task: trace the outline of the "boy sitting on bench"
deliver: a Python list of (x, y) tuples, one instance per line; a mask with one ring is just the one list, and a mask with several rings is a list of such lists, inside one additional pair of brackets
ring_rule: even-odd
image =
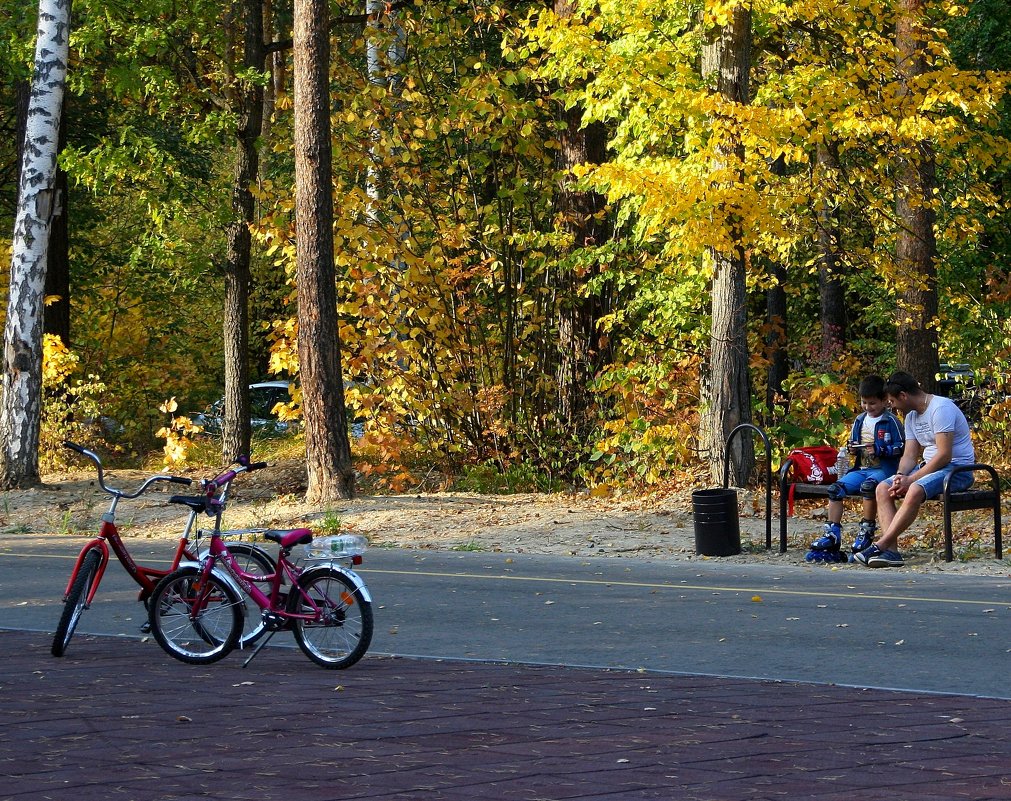
[(873, 543), (876, 530), (876, 508), (875, 491), (879, 482), (895, 474), (904, 446), (903, 428), (888, 406), (885, 393), (885, 381), (878, 375), (869, 375), (860, 382), (858, 389), (862, 411), (854, 420), (847, 448), (855, 457), (855, 468), (849, 471), (829, 487), (828, 521), (825, 525), (823, 535), (813, 542), (806, 557), (808, 561), (842, 562), (847, 560), (841, 551), (843, 541), (841, 524), (845, 498), (859, 493), (863, 498), (863, 513), (852, 549), (853, 553), (861, 552)]

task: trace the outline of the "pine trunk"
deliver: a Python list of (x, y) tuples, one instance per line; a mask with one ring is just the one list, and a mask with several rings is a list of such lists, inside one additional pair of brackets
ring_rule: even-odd
[[(228, 245), (225, 269), (224, 338), (225, 412), (222, 439), (222, 449), (226, 464), (241, 455), (249, 455), (251, 446), (248, 343), (251, 246), (250, 226), (255, 220), (255, 201), (251, 190), (258, 180), (259, 162), (257, 139), (262, 130), (264, 91), (259, 83), (245, 83), (241, 85), (239, 124), (237, 132), (232, 208), (235, 218), (228, 228)], [(262, 74), (265, 62), (262, 0), (244, 0), (244, 67)]]
[(0, 407), (0, 489), (33, 486), (39, 482), (39, 438), (40, 434), (43, 309), (48, 249), (52, 219), (57, 203), (56, 175), (60, 125), (69, 52), (70, 0), (40, 0), (37, 43), (20, 177), (19, 198), (13, 235), (9, 294), (4, 336), (2, 399)]
[[(937, 289), (934, 195), (937, 188), (934, 148), (929, 141), (907, 142), (898, 160), (896, 213), (899, 229), (896, 248), (898, 274), (905, 287), (900, 301), (897, 331), (897, 368), (915, 375), (927, 391), (933, 391), (936, 374), (939, 368), (937, 323), (938, 302)], [(902, 92), (927, 71), (925, 38), (921, 23), (924, 15), (924, 0), (901, 0), (896, 26), (896, 45), (903, 84)]]
[(325, 504), (352, 497), (354, 490), (354, 471), (351, 462), (341, 368), (341, 348), (337, 323), (333, 234), (332, 164), (329, 98), (329, 8), (326, 0), (296, 0), (294, 26), (294, 141), (296, 181), (296, 270), (298, 297), (298, 345), (303, 416), (305, 428), (308, 484), (306, 498), (308, 503)]
[[(712, 265), (712, 316), (709, 360), (702, 377), (702, 399), (700, 441), (707, 458), (712, 480), (722, 482), (727, 437), (737, 425), (751, 422), (749, 358), (747, 338), (746, 274), (740, 222), (729, 216), (721, 222), (728, 228), (733, 246), (728, 250), (709, 248)], [(702, 71), (716, 92), (736, 103), (749, 103), (749, 80), (751, 33), (751, 14), (745, 7), (736, 6), (729, 25), (711, 31), (703, 48)], [(751, 436), (735, 437), (730, 461), (732, 481), (738, 486), (746, 483), (754, 466), (754, 448)], [(741, 144), (729, 137), (719, 144), (714, 164), (714, 172), (743, 160)]]

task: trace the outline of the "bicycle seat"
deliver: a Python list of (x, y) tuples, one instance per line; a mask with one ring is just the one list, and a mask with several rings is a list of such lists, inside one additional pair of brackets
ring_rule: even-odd
[(202, 512), (207, 510), (208, 500), (207, 496), (191, 496), (173, 495), (168, 500), (169, 503), (185, 505), (198, 512)]
[(267, 539), (277, 543), (284, 548), (310, 543), (313, 537), (313, 532), (307, 528), (300, 528), (292, 530), (270, 530), (263, 532), (263, 536)]

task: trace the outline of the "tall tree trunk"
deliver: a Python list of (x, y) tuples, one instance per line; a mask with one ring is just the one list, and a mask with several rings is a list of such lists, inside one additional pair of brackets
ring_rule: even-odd
[(6, 489), (35, 485), (39, 480), (39, 444), (41, 413), (41, 387), (43, 308), (47, 254), (52, 218), (56, 201), (56, 170), (60, 124), (69, 52), (70, 0), (40, 0), (34, 69), (20, 176), (19, 199), (12, 242), (11, 275), (3, 346), (2, 401), (0, 405), (0, 488)]
[[(600, 294), (587, 294), (586, 287), (597, 272), (597, 267), (565, 262), (564, 256), (558, 273), (556, 324), (558, 333), (557, 404), (559, 418), (569, 437), (576, 441), (585, 441), (592, 423), (591, 415), (592, 395), (589, 384), (601, 365), (601, 350), (598, 346), (598, 325), (602, 312)], [(606, 130), (600, 122), (583, 126), (581, 106), (562, 109), (557, 165), (562, 178), (556, 193), (556, 208), (561, 227), (572, 238), (571, 251), (578, 252), (581, 248), (601, 245), (611, 235), (604, 214), (605, 198), (599, 193), (577, 189), (571, 170), (579, 164), (602, 164), (606, 157)], [(574, 0), (554, 0), (554, 12), (560, 18), (570, 18), (575, 8)]]
[[(64, 344), (70, 345), (70, 281), (68, 215), (69, 192), (67, 174), (58, 166), (55, 178), (53, 212), (50, 227), (50, 239), (47, 251), (47, 264), (44, 294), (46, 301), (43, 313), (43, 333), (58, 336)], [(31, 84), (26, 80), (17, 82), (15, 87), (16, 105), (16, 133), (18, 165), (18, 187), (20, 187), (20, 174), (22, 168)], [(63, 150), (66, 140), (66, 113), (61, 113), (58, 152)]]
[[(574, 262), (566, 265), (564, 256), (558, 274), (557, 330), (558, 336), (557, 398), (559, 418), (569, 437), (581, 442), (588, 434), (593, 421), (590, 414), (592, 403), (590, 383), (601, 364), (601, 350), (598, 345), (598, 323), (603, 312), (601, 296), (585, 290), (598, 271), (596, 265), (588, 266)], [(598, 193), (577, 189), (570, 170), (581, 163), (600, 164), (605, 160), (606, 135), (604, 127), (598, 123), (582, 127), (582, 108), (576, 107), (564, 111), (559, 138), (558, 165), (562, 178), (556, 193), (556, 207), (561, 227), (572, 237), (572, 251), (603, 244), (610, 235), (604, 212), (605, 198)]]
[[(844, 285), (841, 279), (839, 252), (840, 235), (837, 205), (827, 198), (824, 205), (818, 209), (819, 290), (822, 331), (822, 349), (825, 354), (837, 354), (847, 342), (847, 322)], [(818, 143), (816, 157), (818, 167), (825, 172), (838, 172), (838, 161), (833, 148), (825, 143)]]
[(329, 93), (329, 9), (327, 0), (294, 0), (294, 146), (296, 181), (296, 272), (298, 296), (298, 354), (306, 441), (308, 484), (306, 498), (309, 503), (324, 504), (352, 497), (355, 489), (346, 418), (341, 365), (341, 347), (337, 322), (333, 233), (332, 162)]
[[(264, 94), (262, 84), (242, 82), (239, 96), (239, 126), (237, 132), (232, 208), (235, 218), (227, 230), (228, 247), (225, 268), (224, 337), (225, 383), (225, 414), (222, 435), (222, 451), (226, 462), (250, 453), (251, 441), (250, 421), (248, 332), (251, 248), (250, 226), (255, 219), (255, 201), (251, 190), (258, 181), (259, 159), (257, 141), (262, 129)], [(243, 0), (244, 32), (244, 68), (263, 73), (265, 60), (262, 0)]]
[(788, 279), (787, 270), (779, 263), (771, 266), (770, 270), (776, 281), (766, 292), (766, 327), (765, 344), (768, 362), (766, 396), (766, 407), (771, 414), (777, 403), (782, 403), (784, 398), (783, 385), (789, 375), (787, 314), (788, 308), (785, 287)]
[[(905, 286), (900, 300), (897, 333), (897, 367), (916, 376), (928, 392), (933, 390), (939, 365), (937, 325), (938, 302), (936, 280), (937, 247), (934, 228), (935, 212), (932, 205), (937, 187), (935, 157), (933, 144), (926, 140), (907, 143), (899, 156), (896, 172), (897, 182), (896, 214), (899, 227), (896, 249), (897, 267)], [(907, 86), (927, 71), (925, 34), (923, 28), (924, 0), (900, 0), (896, 25), (896, 45), (899, 71), (902, 81), (900, 96), (911, 94)]]
[[(726, 439), (737, 425), (751, 422), (749, 358), (747, 339), (746, 274), (740, 222), (732, 218), (720, 222), (728, 227), (733, 245), (730, 252), (710, 247), (708, 254), (712, 263), (712, 316), (709, 360), (702, 378), (702, 405), (700, 441), (706, 453), (713, 481), (722, 481)], [(734, 6), (729, 24), (708, 32), (702, 55), (702, 71), (715, 92), (736, 103), (748, 104), (751, 36), (751, 13), (746, 7)], [(730, 457), (732, 479), (738, 486), (746, 483), (754, 466), (754, 445), (751, 437), (736, 437)], [(721, 142), (714, 167), (719, 169), (743, 160), (743, 149), (739, 141)]]
[[(789, 376), (788, 343), (788, 312), (786, 290), (788, 275), (781, 262), (775, 262), (769, 266), (769, 271), (774, 280), (766, 293), (766, 332), (764, 341), (768, 363), (766, 389), (766, 409), (771, 414), (778, 403), (784, 402), (783, 384)], [(786, 164), (785, 157), (781, 155), (770, 166), (771, 173), (776, 176), (784, 176), (786, 172)]]

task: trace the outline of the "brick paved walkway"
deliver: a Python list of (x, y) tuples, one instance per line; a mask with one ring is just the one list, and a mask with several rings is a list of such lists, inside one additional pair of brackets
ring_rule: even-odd
[(167, 657), (153, 642), (77, 636), (62, 660), (49, 656), (49, 635), (0, 631), (3, 665), (0, 681), (0, 799), (173, 801), (200, 798), (302, 801), (330, 799), (424, 799), (428, 801), (702, 799), (706, 800), (933, 801), (1011, 799), (1011, 702), (810, 685), (535, 666), (513, 666), (371, 657), (346, 672), (318, 669), (295, 649), (267, 649), (244, 671), (238, 654), (206, 667), (190, 667)]

